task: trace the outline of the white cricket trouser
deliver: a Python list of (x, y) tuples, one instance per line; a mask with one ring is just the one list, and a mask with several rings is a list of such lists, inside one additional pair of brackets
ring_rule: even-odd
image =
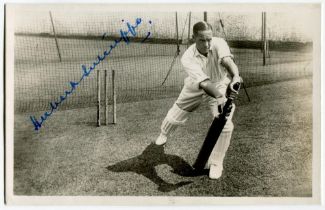
[[(215, 84), (217, 88), (224, 96), (221, 100), (217, 100), (214, 98), (207, 95), (202, 89), (198, 89), (196, 84), (195, 86), (190, 78), (186, 78), (184, 86), (178, 98), (173, 106), (169, 111), (161, 126), (161, 132), (166, 135), (168, 135), (175, 130), (178, 125), (185, 123), (188, 117), (189, 113), (197, 109), (203, 101), (208, 102), (210, 109), (212, 113), (213, 117), (219, 115), (218, 105), (223, 104), (226, 100), (225, 94), (226, 94), (227, 87), (230, 82), (229, 78), (225, 77), (223, 80)], [(216, 144), (213, 149), (208, 161), (206, 168), (209, 168), (211, 164), (222, 165), (227, 150), (229, 146), (232, 133), (234, 127), (232, 122), (232, 118), (234, 111), (235, 107), (234, 104), (226, 124), (220, 135)]]

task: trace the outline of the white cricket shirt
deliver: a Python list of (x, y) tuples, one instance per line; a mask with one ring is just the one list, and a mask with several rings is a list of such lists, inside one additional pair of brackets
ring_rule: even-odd
[(222, 80), (227, 76), (227, 72), (221, 64), (222, 59), (225, 57), (234, 57), (231, 53), (228, 45), (224, 39), (216, 37), (212, 37), (210, 48), (207, 57), (203, 56), (205, 55), (200, 54), (196, 47), (196, 44), (191, 45), (185, 52), (181, 58), (181, 62), (184, 69), (187, 74), (192, 81), (191, 83), (195, 85), (199, 88), (199, 83), (209, 78), (213, 82), (218, 82)]

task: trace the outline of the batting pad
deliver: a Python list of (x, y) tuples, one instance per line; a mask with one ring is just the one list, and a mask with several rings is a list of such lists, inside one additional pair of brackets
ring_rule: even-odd
[(220, 135), (218, 140), (212, 151), (206, 166), (205, 168), (210, 168), (210, 165), (214, 164), (215, 165), (223, 165), (223, 160), (230, 144), (231, 137), (232, 135), (232, 131), (223, 132), (225, 131), (223, 131)]
[(170, 134), (173, 130), (175, 130), (177, 126), (183, 124), (187, 121), (189, 113), (189, 112), (186, 111), (181, 109), (174, 103), (173, 107), (169, 110), (161, 126), (161, 132), (166, 135)]

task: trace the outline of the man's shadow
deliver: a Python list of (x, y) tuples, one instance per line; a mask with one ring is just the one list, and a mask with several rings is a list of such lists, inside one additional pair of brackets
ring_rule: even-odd
[(202, 175), (202, 173), (198, 173), (183, 159), (175, 155), (165, 154), (164, 150), (164, 146), (160, 146), (153, 144), (148, 145), (144, 151), (140, 155), (117, 163), (113, 165), (108, 166), (107, 169), (114, 172), (134, 172), (138, 174), (146, 177), (156, 184), (158, 185), (158, 190), (162, 192), (169, 192), (174, 190), (185, 185), (192, 183), (191, 181), (184, 181), (174, 184), (168, 183), (158, 176), (156, 171), (155, 166), (166, 164), (172, 167), (173, 171), (172, 172), (181, 176), (185, 176), (189, 177)]

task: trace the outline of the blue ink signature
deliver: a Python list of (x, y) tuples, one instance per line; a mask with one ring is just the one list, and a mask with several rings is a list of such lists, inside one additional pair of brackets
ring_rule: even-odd
[(141, 41), (141, 43), (145, 42), (150, 36), (151, 34), (152, 33), (148, 32), (146, 37)]
[[(51, 102), (49, 103), (51, 108), (50, 112), (46, 111), (40, 118), (40, 120), (37, 120), (35, 116), (30, 116), (30, 119), (32, 122), (36, 131), (40, 129), (42, 125), (53, 113), (58, 108), (61, 103), (65, 101), (68, 97), (70, 95), (75, 91), (78, 86), (84, 79), (84, 78), (89, 76), (89, 75), (96, 67), (98, 65), (104, 60), (105, 60), (108, 55), (110, 55), (114, 48), (116, 48), (122, 40), (127, 44), (129, 44), (130, 40), (128, 36), (130, 32), (130, 34), (135, 37), (137, 34), (136, 30), (138, 26), (142, 23), (142, 19), (140, 18), (136, 18), (135, 25), (132, 25), (128, 22), (126, 23), (128, 28), (127, 32), (121, 29), (120, 30), (120, 38), (115, 40), (113, 44), (111, 44), (109, 50), (105, 50), (102, 55), (98, 55), (97, 58), (89, 68), (89, 69), (84, 65), (81, 66), (83, 73), (79, 81), (78, 82), (72, 81), (69, 82), (70, 86), (70, 90), (66, 90), (64, 91), (64, 95), (60, 95), (58, 103), (57, 101)], [(142, 42), (143, 42), (148, 39), (151, 33), (149, 31), (148, 34)], [(106, 33), (104, 33), (103, 38), (104, 39), (106, 35)], [(151, 21), (148, 22), (151, 24)]]

